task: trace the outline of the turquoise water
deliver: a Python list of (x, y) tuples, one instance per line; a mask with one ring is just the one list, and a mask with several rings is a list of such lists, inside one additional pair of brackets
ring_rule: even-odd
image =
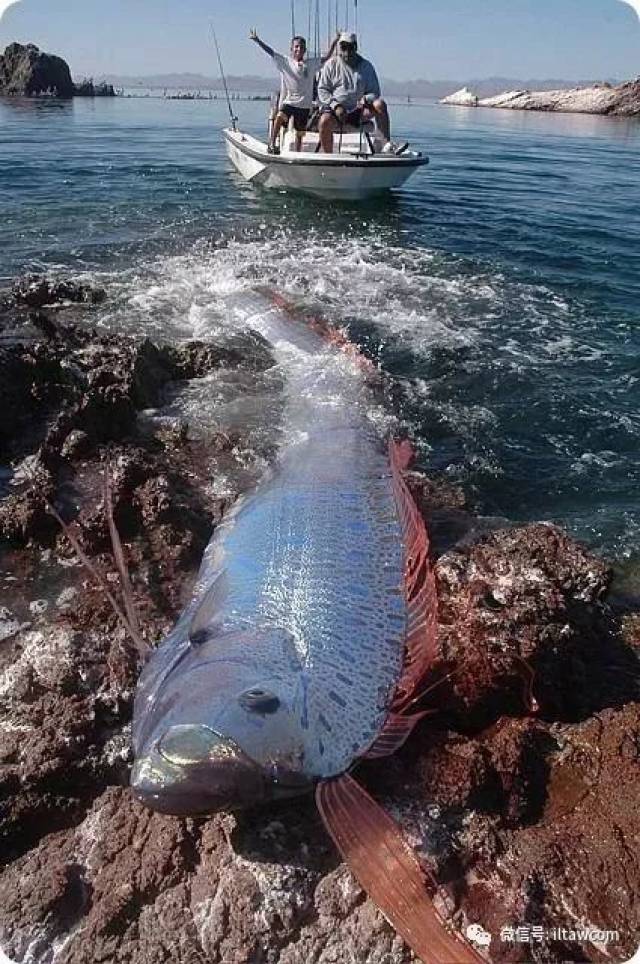
[[(51, 270), (99, 278), (111, 295), (97, 319), (106, 326), (144, 331), (169, 338), (202, 337), (224, 322), (224, 295), (238, 286), (266, 282), (343, 325), (393, 378), (389, 402), (420, 442), (420, 461), (463, 483), (480, 511), (517, 520), (559, 520), (592, 546), (621, 561), (640, 555), (640, 411), (640, 121), (446, 108), (436, 105), (394, 106), (396, 129), (433, 158), (399, 195), (367, 205), (331, 205), (253, 189), (227, 168), (219, 132), (228, 115), (222, 102), (121, 99), (91, 102), (0, 102), (0, 277), (7, 280), (27, 270)], [(265, 104), (236, 104), (245, 128), (261, 133)]]

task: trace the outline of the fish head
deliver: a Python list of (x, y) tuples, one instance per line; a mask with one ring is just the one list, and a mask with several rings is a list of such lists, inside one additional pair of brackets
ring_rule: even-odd
[(275, 658), (267, 674), (259, 657), (261, 648), (254, 634), (241, 649), (234, 644), (238, 641), (226, 638), (224, 648), (233, 655), (225, 660), (218, 649), (184, 661), (181, 670), (167, 677), (154, 700), (152, 726), (146, 730), (144, 745), (137, 747), (131, 782), (135, 795), (151, 808), (164, 813), (185, 816), (240, 809), (302, 793), (312, 788), (313, 778), (305, 773), (306, 687), (300, 669)]

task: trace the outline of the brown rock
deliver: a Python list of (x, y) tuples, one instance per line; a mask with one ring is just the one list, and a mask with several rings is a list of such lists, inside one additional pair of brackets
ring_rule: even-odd
[(452, 711), (463, 728), (481, 728), (504, 714), (518, 715), (538, 709), (549, 719), (580, 719), (604, 705), (621, 705), (638, 693), (638, 667), (599, 605), (611, 581), (608, 567), (552, 525), (536, 525), (498, 531), (465, 550), (449, 552), (437, 564), (440, 606), (440, 636), (441, 654), (435, 678), (452, 674), (448, 682), (434, 691), (433, 700), (440, 708)]
[(68, 65), (62, 58), (42, 52), (34, 44), (22, 45), (14, 42), (8, 46), (0, 57), (0, 95), (29, 97), (45, 94), (51, 94), (63, 98), (73, 97), (74, 87)]

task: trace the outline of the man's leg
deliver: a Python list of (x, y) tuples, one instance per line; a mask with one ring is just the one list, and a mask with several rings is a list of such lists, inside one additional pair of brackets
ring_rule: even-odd
[(391, 138), (390, 127), (390, 121), (386, 102), (381, 98), (373, 102), (371, 108), (375, 114), (378, 127), (385, 142), (389, 142)]
[(295, 150), (299, 152), (302, 150), (303, 139), (308, 129), (308, 125), (310, 117), (310, 110), (304, 109), (300, 109), (295, 116), (295, 132), (296, 136), (295, 143)]
[(333, 153), (333, 137), (334, 133), (337, 128), (337, 124), (335, 119), (331, 113), (327, 112), (322, 112), (319, 122), (319, 131), (321, 147), (324, 153)]
[(289, 119), (286, 114), (279, 112), (277, 113), (273, 126), (270, 147), (275, 148), (278, 144), (279, 135), (282, 128), (287, 126)]

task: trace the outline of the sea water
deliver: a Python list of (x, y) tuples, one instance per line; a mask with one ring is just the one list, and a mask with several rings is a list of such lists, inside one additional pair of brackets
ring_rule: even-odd
[[(256, 189), (242, 181), (226, 162), (220, 130), (229, 118), (223, 102), (121, 98), (91, 101), (0, 101), (0, 284), (26, 271), (48, 271), (96, 279), (108, 289), (108, 301), (93, 313), (93, 322), (113, 330), (143, 332), (160, 339), (214, 338), (245, 323), (228, 308), (234, 292), (264, 283), (344, 328), (388, 376), (387, 416), (416, 439), (421, 465), (463, 484), (477, 511), (515, 521), (550, 520), (563, 524), (593, 548), (632, 568), (640, 558), (640, 120), (453, 108), (430, 104), (392, 106), (395, 130), (432, 158), (397, 195), (363, 204), (330, 203)], [(234, 103), (245, 129), (264, 136), (264, 103)]]

